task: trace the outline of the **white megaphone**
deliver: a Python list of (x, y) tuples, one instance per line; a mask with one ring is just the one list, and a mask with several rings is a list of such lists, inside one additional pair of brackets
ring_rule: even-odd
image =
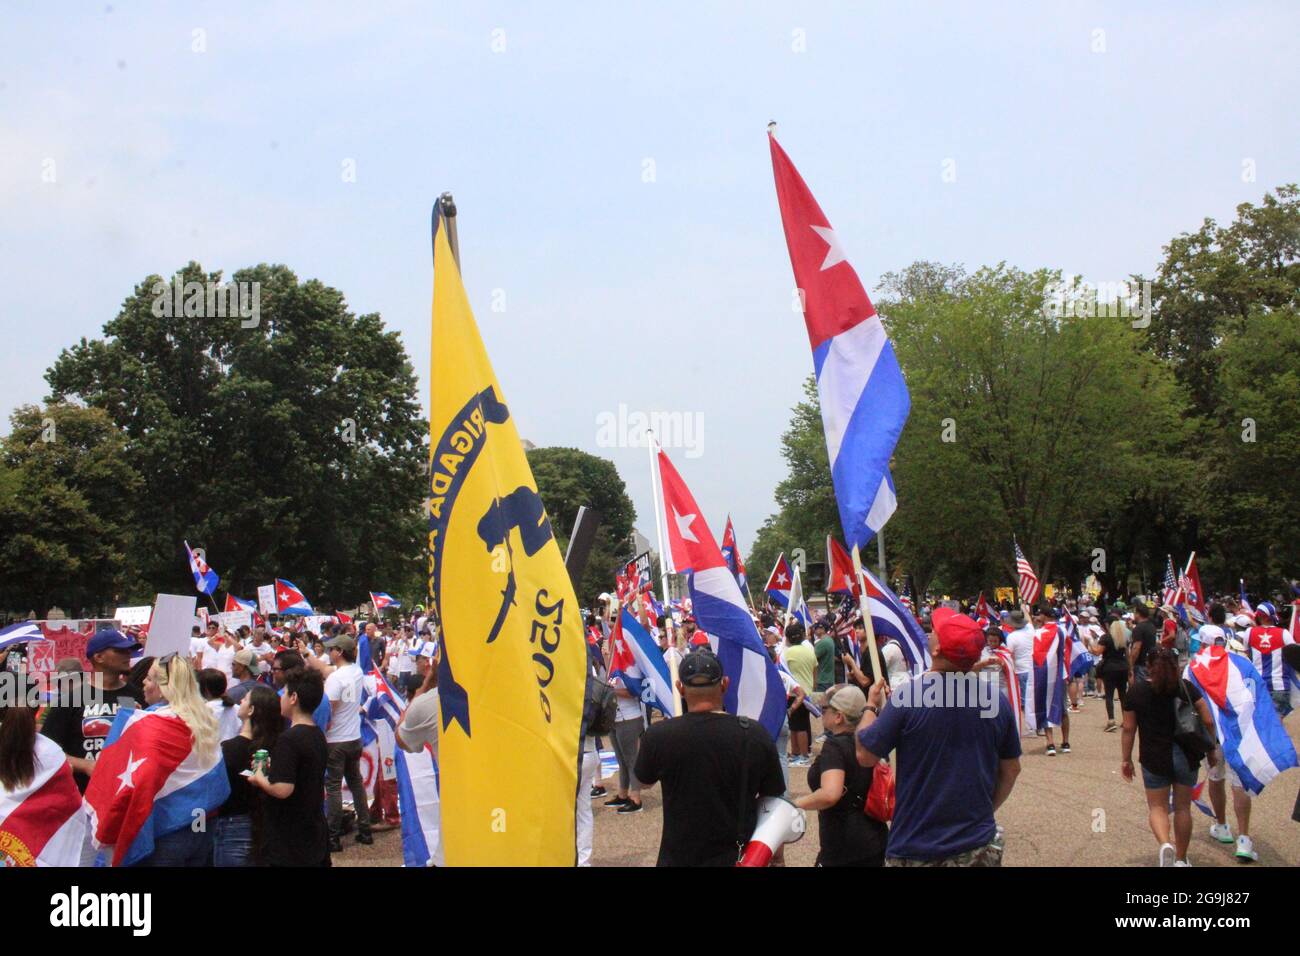
[(806, 813), (784, 797), (765, 797), (759, 802), (756, 828), (737, 866), (742, 867), (766, 867), (777, 849), (787, 843), (797, 842), (804, 835), (806, 828)]

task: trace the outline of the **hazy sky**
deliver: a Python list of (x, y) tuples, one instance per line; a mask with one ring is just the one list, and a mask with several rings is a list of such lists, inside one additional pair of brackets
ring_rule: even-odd
[(1300, 6), (1293, 3), (816, 3), (801, 11), (793, 3), (139, 4), (9, 4), (0, 36), (0, 275), (5, 293), (0, 413), (46, 396), (42, 374), (63, 347), (98, 333), (139, 279), (197, 260), (209, 271), (274, 261), (343, 290), (354, 311), (377, 311), (404, 339), (428, 397), (431, 200), (446, 189), (457, 197), (464, 277), (499, 378), (523, 436), (540, 445), (570, 445), (614, 459), (648, 530), (652, 525), (645, 449), (601, 446), (601, 413), (679, 411), (698, 427), (691, 449), (669, 449), (717, 536), (729, 509), (747, 551), (785, 469), (777, 441), (812, 366), (775, 201), (765, 128), (771, 118), (867, 287), (915, 260), (1060, 268), (1102, 282), (1154, 267), (1168, 239), (1300, 175), (1300, 126), (1294, 121)]

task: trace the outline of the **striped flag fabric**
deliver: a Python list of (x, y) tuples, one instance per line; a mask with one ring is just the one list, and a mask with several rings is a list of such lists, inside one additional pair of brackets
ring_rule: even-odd
[(0, 630), (0, 650), (11, 645), (43, 640), (45, 639), (40, 626), (30, 621), (25, 621), (10, 625)]
[(1279, 774), (1298, 765), (1296, 750), (1271, 701), (1267, 687), (1249, 659), (1242, 655), (1230, 653), (1226, 648), (1206, 646), (1192, 657), (1184, 673), (1201, 691), (1211, 711), (1226, 761), (1249, 793), (1256, 795)]
[(786, 153), (769, 131), (769, 141), (780, 214), (812, 352), (833, 486), (848, 549), (867, 545), (897, 508), (889, 461), (910, 411), (910, 396), (891, 343), (881, 321), (828, 220)]
[(1041, 591), (1040, 581), (1017, 542), (1013, 542), (1015, 553), (1016, 566), (1018, 577), (1018, 586), (1022, 602), (1026, 604), (1033, 605), (1037, 600)]
[(444, 866), (441, 835), (440, 806), (440, 778), (436, 755), (428, 745), (420, 752), (412, 755), (397, 747), (394, 757), (404, 865), (408, 867)]
[(929, 668), (931, 663), (928, 638), (913, 614), (903, 605), (900, 599), (864, 566), (862, 570), (866, 586), (873, 628), (878, 639), (882, 644), (894, 639), (898, 642), (908, 663), (909, 674), (918, 676)]
[(741, 558), (731, 517), (729, 514), (726, 520), (721, 548), (722, 553), (729, 569), (737, 579), (738, 584), (742, 591), (747, 590), (747, 583), (744, 565)]
[[(855, 579), (851, 555), (832, 535), (828, 535), (826, 545), (827, 557), (825, 590), (829, 594), (857, 596), (860, 591)], [(910, 607), (910, 603), (904, 597), (904, 605)]]
[(1025, 722), (1035, 731), (1061, 726), (1064, 711), (1066, 678), (1066, 657), (1064, 634), (1056, 622), (1050, 622), (1034, 636), (1033, 665), (1029, 672), (1025, 695), (1024, 710)]
[(1284, 660), (1281, 651), (1286, 644), (1295, 642), (1290, 633), (1277, 626), (1257, 626), (1249, 629), (1246, 639), (1247, 649), (1253, 665), (1260, 674), (1264, 684), (1270, 692), (1287, 695), (1292, 709), (1300, 708), (1300, 677)]
[(719, 548), (691, 492), (662, 449), (657, 449), (657, 457), (664, 516), (672, 562), (678, 572), (687, 573), (692, 607), (699, 628), (707, 634), (710, 643), (730, 681), (723, 698), (726, 711), (759, 721), (775, 740), (785, 719), (785, 687), (762, 641), (734, 576), (726, 565)]
[(783, 552), (779, 556), (765, 587), (765, 592), (771, 602), (783, 608), (788, 608), (790, 603), (790, 594), (793, 583), (793, 571)]
[(674, 716), (672, 687), (668, 663), (655, 640), (628, 610), (623, 609), (611, 634), (610, 678), (621, 678), (625, 688), (645, 704), (658, 709), (667, 716)]
[(220, 577), (206, 563), (203, 557), (198, 554), (184, 541), (183, 543), (187, 553), (191, 572), (194, 578), (197, 591), (209, 595), (215, 593)]
[(1011, 713), (1019, 725), (1021, 708), (1019, 686), (1014, 664), (1014, 655), (1010, 649), (1004, 645), (999, 647), (996, 651), (1002, 677), (1002, 686), (1006, 689), (1011, 707)]
[(801, 579), (801, 574), (797, 566), (794, 570), (794, 578), (790, 594), (789, 612), (791, 616), (801, 621), (806, 629), (812, 626), (812, 614), (804, 598)]
[(78, 867), (86, 829), (86, 820), (81, 795), (74, 780), (67, 757), (56, 743), (38, 733), (35, 748), (35, 773), (28, 783), (13, 790), (0, 789), (0, 869), (8, 867)]
[(1167, 562), (1162, 585), (1162, 604), (1166, 606), (1173, 606), (1178, 592), (1178, 584), (1171, 556), (1167, 555)]

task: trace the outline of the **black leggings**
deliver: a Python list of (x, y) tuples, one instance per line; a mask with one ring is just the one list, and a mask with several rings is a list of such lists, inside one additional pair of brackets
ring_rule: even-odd
[(1114, 706), (1112, 698), (1113, 693), (1117, 692), (1121, 708), (1123, 707), (1128, 681), (1128, 670), (1109, 670), (1098, 671), (1099, 677), (1103, 684), (1105, 691), (1105, 703), (1108, 720), (1114, 721)]

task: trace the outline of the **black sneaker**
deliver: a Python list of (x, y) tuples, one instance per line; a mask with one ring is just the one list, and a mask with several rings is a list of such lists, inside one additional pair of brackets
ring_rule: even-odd
[(341, 853), (344, 849), (340, 839), (337, 837), (330, 837), (328, 844), (328, 852), (333, 853)]
[(374, 845), (374, 839), (372, 834), (368, 832), (358, 832), (356, 836), (356, 843), (364, 845)]
[(1057, 751), (1055, 746), (1049, 744), (1046, 749), (1046, 756), (1053, 756), (1057, 755)]
[(603, 796), (608, 792), (606, 788), (602, 786), (593, 786), (590, 792), (590, 796), (592, 799)]
[(1062, 743), (1061, 750), (1061, 754), (1067, 754), (1071, 752), (1070, 746), (1067, 741)]
[(616, 811), (620, 814), (640, 813), (644, 806), (641, 803), (628, 800)]
[(605, 801), (604, 805), (609, 808), (621, 808), (631, 802), (628, 798), (616, 797), (609, 800)]

